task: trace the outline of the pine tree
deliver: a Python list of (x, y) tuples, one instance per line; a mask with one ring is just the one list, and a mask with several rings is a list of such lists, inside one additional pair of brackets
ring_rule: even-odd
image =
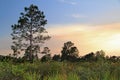
[(25, 52), (29, 52), (29, 58), (31, 59), (34, 52), (36, 52), (35, 46), (36, 48), (36, 46), (40, 46), (40, 44), (42, 44), (47, 40), (51, 38), (47, 33), (48, 33), (44, 27), (47, 23), (47, 20), (45, 18), (44, 12), (39, 10), (37, 6), (32, 4), (32, 5), (29, 6), (31, 7), (25, 7), (24, 10), (25, 12), (24, 13), (22, 12), (20, 17), (19, 18), (18, 23), (11, 26), (12, 27), (12, 31), (13, 31), (11, 35), (12, 35), (13, 45), (11, 47), (16, 54), (18, 54), (16, 53), (20, 50), (25, 50)]

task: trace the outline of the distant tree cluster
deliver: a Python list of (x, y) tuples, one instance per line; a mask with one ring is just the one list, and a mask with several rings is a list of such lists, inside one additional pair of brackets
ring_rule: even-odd
[[(61, 55), (59, 54), (60, 55), (55, 54), (52, 58), (50, 51), (51, 50), (47, 47), (44, 47), (43, 51), (41, 53), (45, 55), (39, 59), (38, 58), (37, 54), (33, 56), (34, 60), (40, 60), (41, 62), (56, 61), (62, 62), (63, 61), (78, 62), (99, 62), (97, 61), (101, 62), (105, 62), (106, 61), (115, 63), (113, 62), (120, 62), (120, 56), (105, 56), (105, 52), (102, 50), (94, 52), (96, 53), (92, 52), (87, 54), (83, 56), (79, 56), (79, 52), (77, 48), (77, 47), (74, 46), (74, 42), (73, 44), (71, 41), (67, 41), (69, 42), (64, 43), (64, 45), (61, 51)], [(15, 62), (20, 63), (24, 62), (29, 61), (29, 57), (27, 56), (29, 56), (29, 52), (25, 52), (24, 56), (23, 57), (19, 57), (19, 58), (15, 55), (14, 54), (12, 55), (4, 56), (0, 55), (0, 61), (11, 61)]]
[[(99, 51), (98, 51), (95, 53), (92, 52), (80, 57), (79, 56), (77, 57), (68, 55), (66, 56), (67, 55), (63, 56), (62, 54), (60, 55), (55, 54), (52, 58), (50, 54), (46, 54), (40, 59), (36, 59), (39, 60), (42, 62), (53, 61), (57, 61), (62, 62), (63, 61), (78, 62), (99, 62), (97, 61), (101, 62), (105, 62), (106, 61), (115, 63), (113, 62), (120, 62), (120, 56), (105, 56), (105, 52), (104, 54), (103, 50)], [(16, 58), (18, 57), (11, 55), (6, 56), (0, 55), (0, 61), (5, 61), (9, 62), (10, 61), (18, 63), (22, 63), (28, 61), (25, 56), (23, 57)], [(63, 58), (64, 56), (64, 60)]]
[(71, 58), (74, 59), (72, 58), (76, 59), (79, 55), (79, 52), (77, 48), (77, 47), (74, 46), (74, 42), (73, 44), (71, 41), (67, 41), (69, 42), (64, 43), (64, 46), (62, 52), (61, 50), (62, 55), (61, 58), (62, 62), (64, 60), (71, 60)]

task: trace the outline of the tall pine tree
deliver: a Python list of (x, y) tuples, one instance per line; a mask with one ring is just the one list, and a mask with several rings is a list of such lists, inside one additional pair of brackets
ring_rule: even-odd
[(13, 31), (11, 35), (12, 35), (13, 45), (11, 46), (12, 50), (13, 48), (14, 54), (20, 53), (17, 51), (22, 50), (26, 50), (24, 51), (29, 53), (29, 59), (31, 59), (34, 52), (37, 52), (38, 48), (37, 50), (36, 47), (39, 48), (40, 44), (44, 43), (47, 40), (51, 38), (47, 33), (48, 33), (44, 27), (47, 23), (47, 20), (45, 18), (44, 12), (39, 10), (37, 6), (32, 4), (32, 5), (29, 6), (31, 7), (25, 7), (24, 10), (25, 12), (24, 13), (22, 12), (20, 17), (19, 18), (18, 23), (11, 26), (12, 27), (12, 31)]

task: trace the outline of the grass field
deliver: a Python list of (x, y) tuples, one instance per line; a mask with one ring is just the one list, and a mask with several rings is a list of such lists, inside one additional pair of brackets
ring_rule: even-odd
[(36, 61), (32, 63), (27, 62), (21, 63), (6, 62), (0, 62), (0, 80), (120, 80), (120, 62), (114, 62), (116, 63), (104, 61), (96, 62), (66, 62), (68, 61), (60, 62), (51, 61), (45, 62)]

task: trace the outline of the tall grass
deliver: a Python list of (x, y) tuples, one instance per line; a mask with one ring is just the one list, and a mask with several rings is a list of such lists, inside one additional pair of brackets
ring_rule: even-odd
[(53, 62), (55, 61), (47, 62), (41, 62), (37, 61), (33, 63), (29, 63), (27, 62), (18, 64), (14, 64), (11, 62), (0, 62), (0, 80), (120, 80), (120, 63), (118, 62), (114, 63), (110, 62), (73, 62), (75, 63), (69, 62)]

